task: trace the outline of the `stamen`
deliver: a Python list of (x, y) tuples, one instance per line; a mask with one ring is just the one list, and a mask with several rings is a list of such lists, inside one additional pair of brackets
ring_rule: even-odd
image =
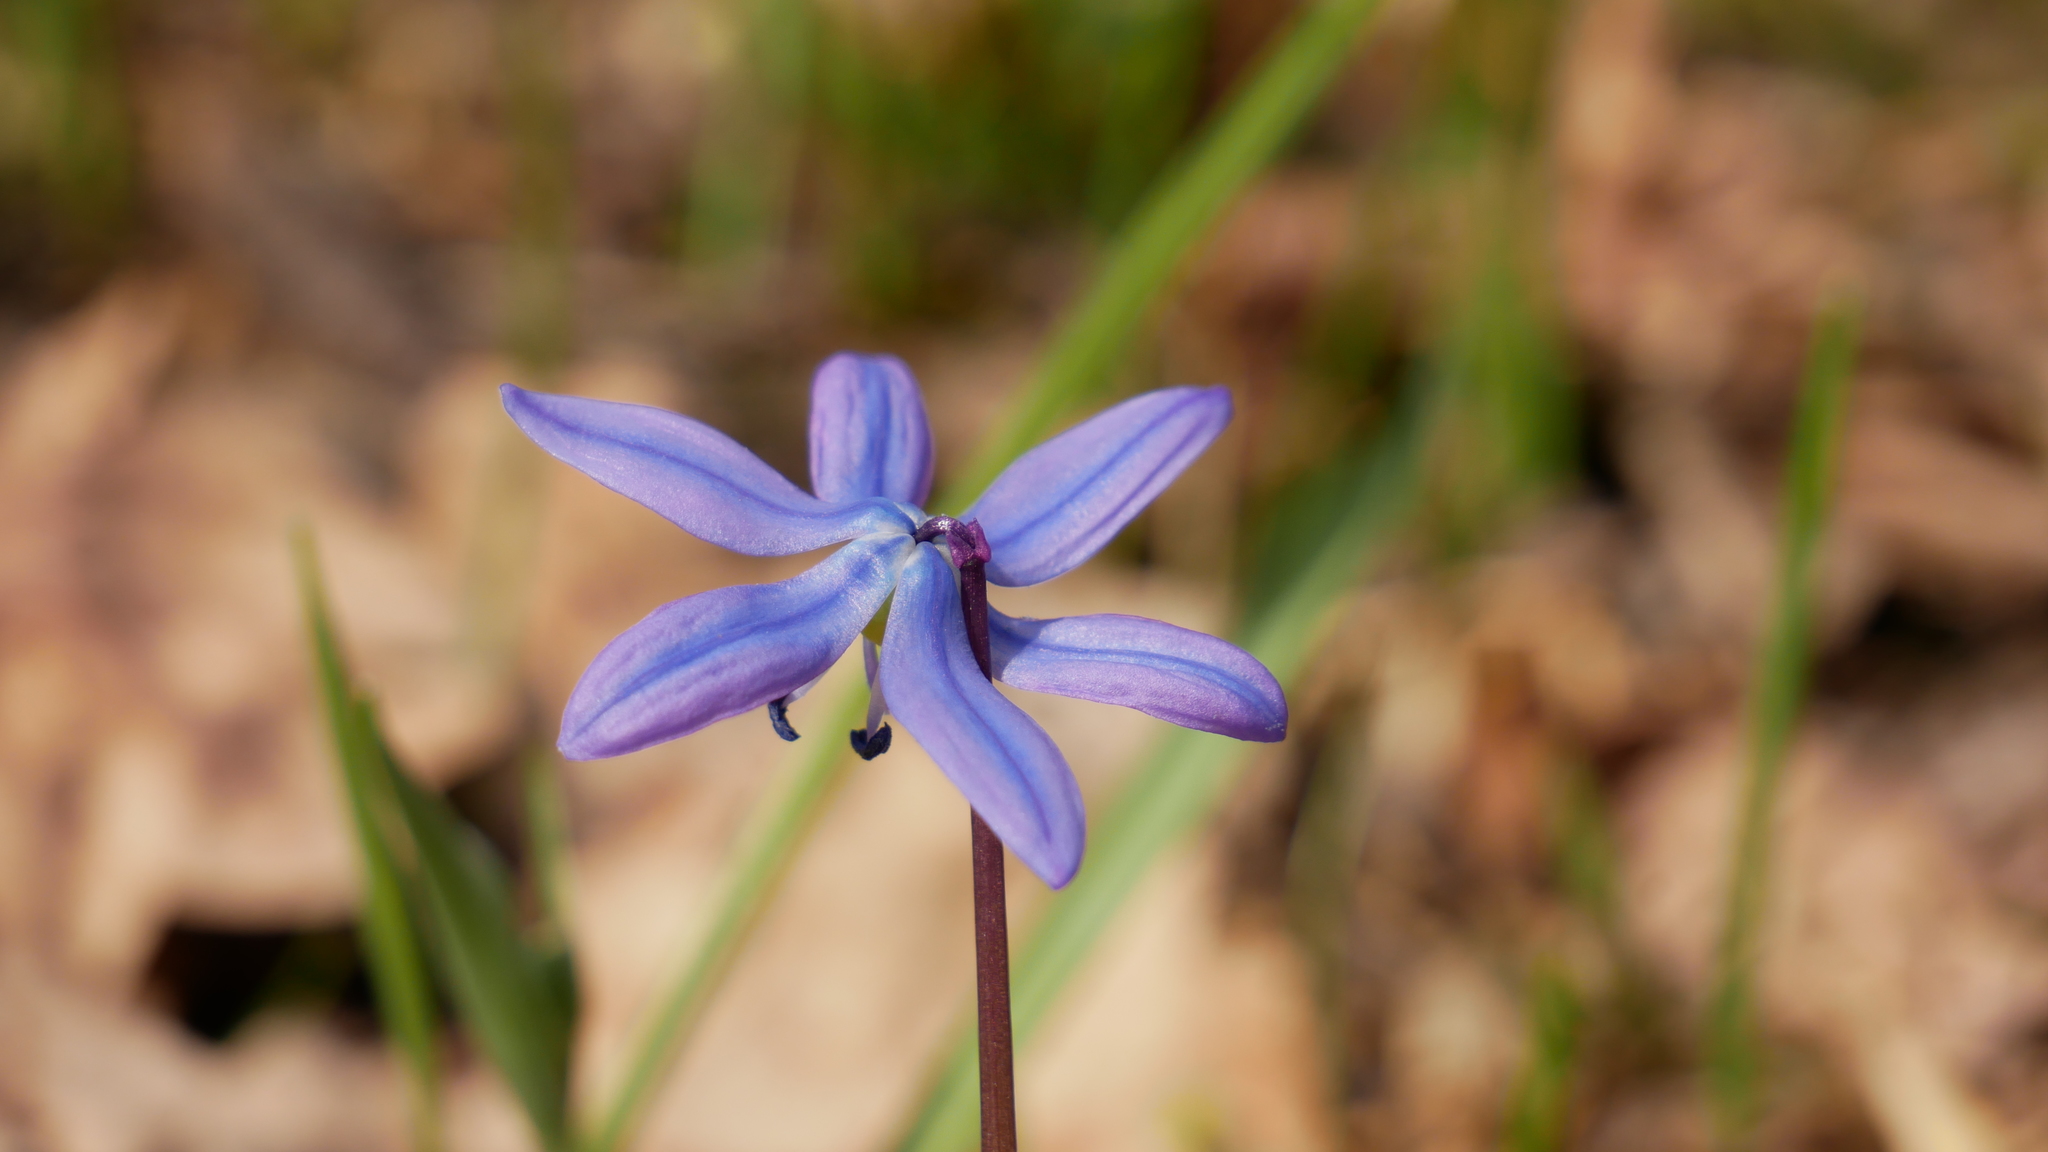
[(862, 642), (864, 668), (870, 691), (870, 699), (866, 716), (866, 727), (850, 731), (850, 740), (854, 751), (865, 761), (870, 761), (889, 750), (893, 733), (890, 727), (882, 722), (887, 707), (879, 681), (879, 653), (875, 641), (864, 638)]
[(770, 721), (775, 733), (785, 741), (792, 742), (799, 739), (799, 735), (791, 725), (787, 718), (786, 711), (792, 696), (785, 696), (769, 702), (767, 708)]

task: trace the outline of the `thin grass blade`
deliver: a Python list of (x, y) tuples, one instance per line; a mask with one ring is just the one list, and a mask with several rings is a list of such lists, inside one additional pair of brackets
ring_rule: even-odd
[[(1119, 907), (1163, 852), (1202, 825), (1257, 750), (1222, 737), (1176, 728), (1161, 743), (1092, 831), (1089, 861), (1023, 946), (1015, 968), (1012, 1004), (1018, 1046), (1034, 1034)], [(1422, 486), (1422, 461), (1437, 407), (1436, 398), (1415, 388), (1402, 399), (1363, 469), (1344, 514), (1275, 602), (1246, 629), (1241, 642), (1289, 688), (1297, 681), (1316, 647), (1324, 620), (1414, 508)], [(974, 1146), (978, 1114), (976, 1055), (970, 1035), (954, 1048), (900, 1145), (902, 1152), (953, 1152)]]
[(842, 734), (862, 725), (866, 709), (865, 689), (847, 692), (777, 793), (758, 808), (751, 828), (744, 834), (719, 905), (707, 932), (661, 1001), (634, 1050), (635, 1055), (615, 1098), (585, 1146), (585, 1152), (612, 1152), (627, 1144), (651, 1099), (771, 900), (824, 807), (844, 780), (849, 751)]
[(572, 912), (569, 825), (559, 757), (550, 749), (535, 745), (519, 758), (525, 819), (525, 850), (531, 865), (531, 883), (540, 919), (535, 934), (543, 945), (565, 948)]
[(364, 886), (360, 931), (379, 1018), (408, 1075), (414, 1149), (429, 1152), (441, 1146), (439, 1119), (439, 1069), (436, 1049), (433, 993), (423, 950), (408, 903), (404, 879), (392, 848), (390, 820), (395, 813), (371, 735), (363, 729), (359, 699), (336, 638), (320, 575), (313, 534), (303, 526), (293, 534), (294, 559), (316, 670), (343, 779)]
[[(547, 1150), (569, 1148), (567, 1101), (569, 1049), (576, 1012), (573, 975), (565, 948), (533, 944), (523, 935), (511, 876), (490, 845), (439, 796), (412, 782), (378, 739), (376, 754), (411, 843), (431, 951), (463, 1022), (523, 1105)], [(377, 727), (367, 705), (357, 705), (363, 730), (374, 735)]]
[(1579, 994), (1566, 973), (1554, 962), (1540, 962), (1531, 974), (1525, 1002), (1528, 1019), (1528, 1052), (1524, 1067), (1508, 1099), (1502, 1141), (1503, 1152), (1555, 1152), (1565, 1146), (1579, 1052), (1584, 1009)]
[(1297, 16), (1217, 118), (1141, 204), (1088, 291), (1059, 332), (1034, 378), (1000, 420), (974, 460), (951, 482), (933, 507), (957, 509), (969, 503), (1008, 462), (1044, 437), (1064, 417), (1105, 385), (1148, 313), (1193, 250), (1236, 197), (1290, 139), (1338, 73), (1383, 0), (1321, 0)]
[(1853, 303), (1840, 303), (1824, 313), (1818, 323), (1801, 386), (1785, 479), (1781, 550), (1772, 613), (1758, 656), (1748, 703), (1749, 751), (1733, 852), (1733, 871), (1705, 1032), (1707, 1080), (1723, 1144), (1744, 1147), (1761, 1113), (1762, 1048), (1754, 1015), (1754, 973), (1767, 892), (1771, 833), (1779, 781), (1804, 701), (1809, 670), (1814, 600), (1813, 571), (1835, 488), (1843, 421), (1859, 340), (1860, 312)]

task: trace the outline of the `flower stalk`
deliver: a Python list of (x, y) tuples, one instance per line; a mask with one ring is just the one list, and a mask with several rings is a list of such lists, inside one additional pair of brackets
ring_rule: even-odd
[(1004, 854), (1002, 842), (977, 812), (971, 815), (975, 923), (982, 1152), (1016, 1152), (1018, 1145), (1016, 1128)]
[[(970, 811), (975, 927), (982, 1152), (1015, 1152), (1018, 1146), (1015, 1114), (1014, 1065), (1003, 842), (978, 813)], [(962, 611), (969, 646), (984, 677), (993, 682), (985, 567), (993, 555), (978, 521), (961, 522), (941, 515), (920, 526), (912, 537), (922, 543), (945, 536), (959, 575)]]

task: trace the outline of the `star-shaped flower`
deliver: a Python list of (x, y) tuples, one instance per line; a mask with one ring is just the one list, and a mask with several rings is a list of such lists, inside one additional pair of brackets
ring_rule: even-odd
[[(791, 555), (839, 543), (845, 546), (799, 576), (778, 583), (722, 588), (666, 604), (610, 643), (594, 660), (570, 695), (558, 747), (570, 759), (608, 758), (686, 735), (716, 721), (765, 706), (784, 738), (795, 738), (782, 713), (889, 607), (882, 642), (864, 641), (872, 698), (867, 729), (852, 734), (856, 750), (870, 758), (888, 745), (883, 710), (899, 719), (1004, 843), (1052, 887), (1064, 886), (1079, 867), (1086, 830), (1080, 791), (1061, 754), (1042, 728), (986, 680), (971, 644), (958, 567), (1005, 586), (1035, 585), (1072, 569), (1103, 547), (1215, 439), (1232, 415), (1226, 388), (1176, 387), (1140, 394), (1021, 455), (958, 520), (925, 514), (934, 452), (922, 400), (910, 371), (894, 357), (838, 354), (821, 365), (813, 384), (809, 437), (813, 494), (806, 493), (729, 437), (689, 417), (650, 407), (501, 388), (507, 413), (544, 450), (706, 541), (753, 556)], [(1126, 614), (1014, 619), (988, 608), (988, 653), (994, 678), (1017, 688), (1123, 705), (1184, 726), (1247, 740), (1274, 741), (1285, 735), (1288, 708), (1277, 681), (1254, 657), (1222, 639)], [(967, 582), (970, 609), (982, 589), (977, 576)]]

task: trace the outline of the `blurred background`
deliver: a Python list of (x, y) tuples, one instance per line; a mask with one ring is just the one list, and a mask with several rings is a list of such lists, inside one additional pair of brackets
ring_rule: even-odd
[[(1251, 754), (1215, 812), (1146, 873), (1019, 1066), (1026, 1143), (1045, 1150), (1707, 1149), (1714, 1141), (1700, 1054), (1745, 758), (1744, 695), (1771, 603), (1788, 432), (1815, 315), (1845, 291), (1865, 302), (1836, 506), (1820, 544), (1814, 679), (1778, 807), (1755, 1006), (1768, 1051), (1756, 1147), (1842, 1151), (2048, 1148), (2048, 56), (2048, 7), (2023, 0), (1389, 0), (1303, 126), (1192, 250), (1089, 409), (1144, 387), (1226, 383), (1239, 413), (1223, 440), (1102, 556), (1059, 582), (997, 596), (1012, 614), (1134, 611), (1228, 635), (1309, 559), (1406, 398), (1430, 396), (1414, 497), (1310, 637), (1288, 741)], [(524, 869), (518, 757), (551, 742), (568, 687), (608, 638), (668, 599), (801, 570), (705, 546), (526, 446), (496, 406), (501, 381), (673, 407), (724, 429), (801, 482), (809, 372), (838, 348), (897, 352), (924, 381), (945, 485), (997, 426), (1132, 214), (1260, 61), (1294, 6), (1269, 0), (0, 0), (0, 1149), (398, 1149), (407, 1143), (402, 1079), (381, 1043), (356, 936), (357, 869), (294, 592), (286, 532), (299, 519), (318, 531), (342, 636), (403, 757)], [(964, 806), (911, 741), (852, 772), (650, 1115), (639, 1147), (715, 1151), (885, 1148), (907, 1121), (971, 989)], [(753, 715), (627, 758), (565, 767), (584, 1098), (616, 1080), (637, 1022), (705, 921), (739, 828), (790, 756), (837, 734), (799, 703), (790, 747)], [(1029, 696), (1100, 812), (1165, 727), (1133, 712)], [(512, 1097), (450, 1025), (447, 1142), (464, 1151), (531, 1146)], [(1048, 906), (1042, 885), (1012, 873), (1019, 932)]]

